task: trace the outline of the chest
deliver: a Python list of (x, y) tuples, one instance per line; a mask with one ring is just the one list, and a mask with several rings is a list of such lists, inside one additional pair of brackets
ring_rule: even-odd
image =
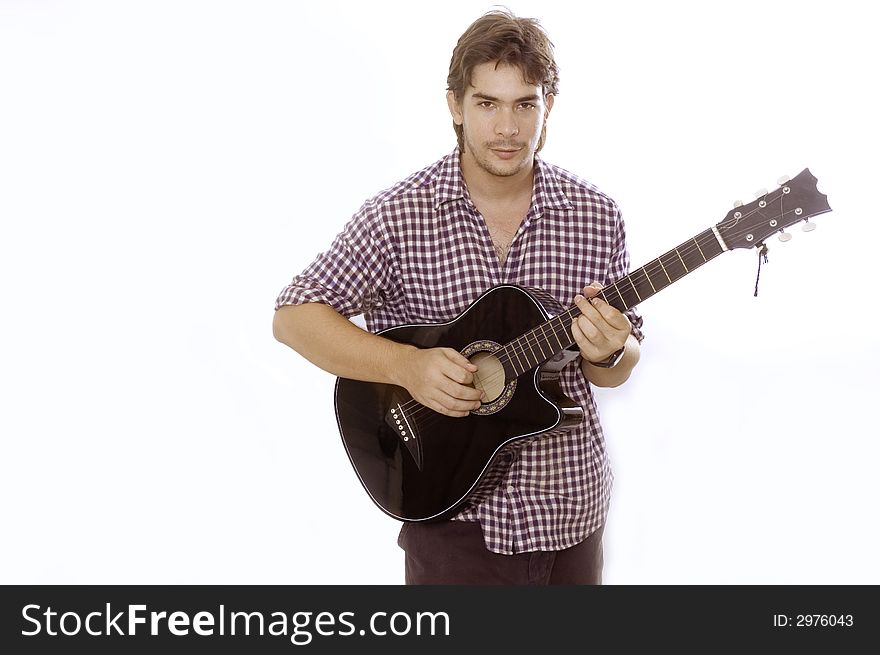
[(522, 224), (530, 205), (522, 205), (519, 211), (494, 212), (484, 206), (481, 212), (463, 201), (444, 205), (438, 211), (424, 212), (396, 223), (392, 231), (395, 248), (394, 300), (389, 303), (389, 326), (405, 322), (426, 323), (447, 321), (455, 317), (488, 288), (503, 283), (544, 289), (561, 303), (568, 305), (575, 293), (592, 280), (604, 280), (611, 252), (612, 226), (577, 214), (546, 211)]
[(526, 198), (518, 202), (502, 205), (487, 203), (476, 203), (477, 209), (484, 221), (492, 241), (493, 247), (501, 265), (505, 264), (511, 244), (528, 212), (530, 205), (530, 199)]

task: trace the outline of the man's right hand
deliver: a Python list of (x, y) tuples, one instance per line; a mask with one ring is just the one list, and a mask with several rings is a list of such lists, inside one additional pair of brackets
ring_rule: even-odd
[(444, 415), (455, 417), (464, 417), (481, 405), (482, 392), (472, 386), (474, 380), (473, 373), (479, 369), (458, 352), (449, 348), (436, 348), (426, 349), (410, 348), (402, 353), (397, 373), (398, 385), (405, 387), (416, 401)]

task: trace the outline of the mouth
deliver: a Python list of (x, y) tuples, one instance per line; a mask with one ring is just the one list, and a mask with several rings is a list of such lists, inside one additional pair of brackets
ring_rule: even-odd
[(501, 159), (507, 160), (511, 159), (517, 155), (523, 148), (517, 148), (513, 149), (507, 148), (489, 148), (495, 155)]

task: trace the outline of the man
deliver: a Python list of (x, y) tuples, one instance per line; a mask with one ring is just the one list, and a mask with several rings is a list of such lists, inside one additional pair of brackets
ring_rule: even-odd
[[(573, 299), (582, 313), (570, 328), (581, 355), (561, 371), (562, 390), (585, 408), (586, 420), (571, 431), (541, 438), (523, 448), (500, 483), (486, 499), (469, 505), (451, 520), (431, 523), (404, 522), (398, 542), (405, 551), (407, 584), (600, 584), (603, 530), (613, 477), (589, 384), (611, 388), (624, 382), (638, 361), (641, 319), (634, 311), (623, 314), (595, 296), (602, 287), (626, 275), (629, 264), (622, 220), (614, 202), (591, 185), (538, 158), (557, 91), (558, 75), (551, 44), (538, 22), (495, 10), (476, 20), (459, 39), (449, 67), (447, 101), (459, 143), (454, 152), (366, 202), (326, 251), (282, 291), (277, 301), (273, 327), (276, 338), (335, 376), (402, 386), (420, 403), (450, 417), (463, 417), (481, 406), (481, 392), (472, 386), (477, 367), (455, 350), (444, 348), (419, 349), (372, 333), (401, 324), (448, 322), (489, 288), (502, 283), (541, 288), (566, 305)], [(363, 313), (369, 333), (346, 319)]]

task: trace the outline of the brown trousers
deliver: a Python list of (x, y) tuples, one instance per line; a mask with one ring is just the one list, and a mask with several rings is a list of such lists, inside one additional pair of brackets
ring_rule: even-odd
[(397, 542), (405, 552), (405, 582), (409, 585), (577, 585), (600, 584), (603, 564), (602, 535), (604, 525), (578, 544), (560, 551), (536, 551), (507, 555), (495, 553), (486, 549), (479, 523), (468, 521), (445, 521), (437, 523), (403, 523)]

